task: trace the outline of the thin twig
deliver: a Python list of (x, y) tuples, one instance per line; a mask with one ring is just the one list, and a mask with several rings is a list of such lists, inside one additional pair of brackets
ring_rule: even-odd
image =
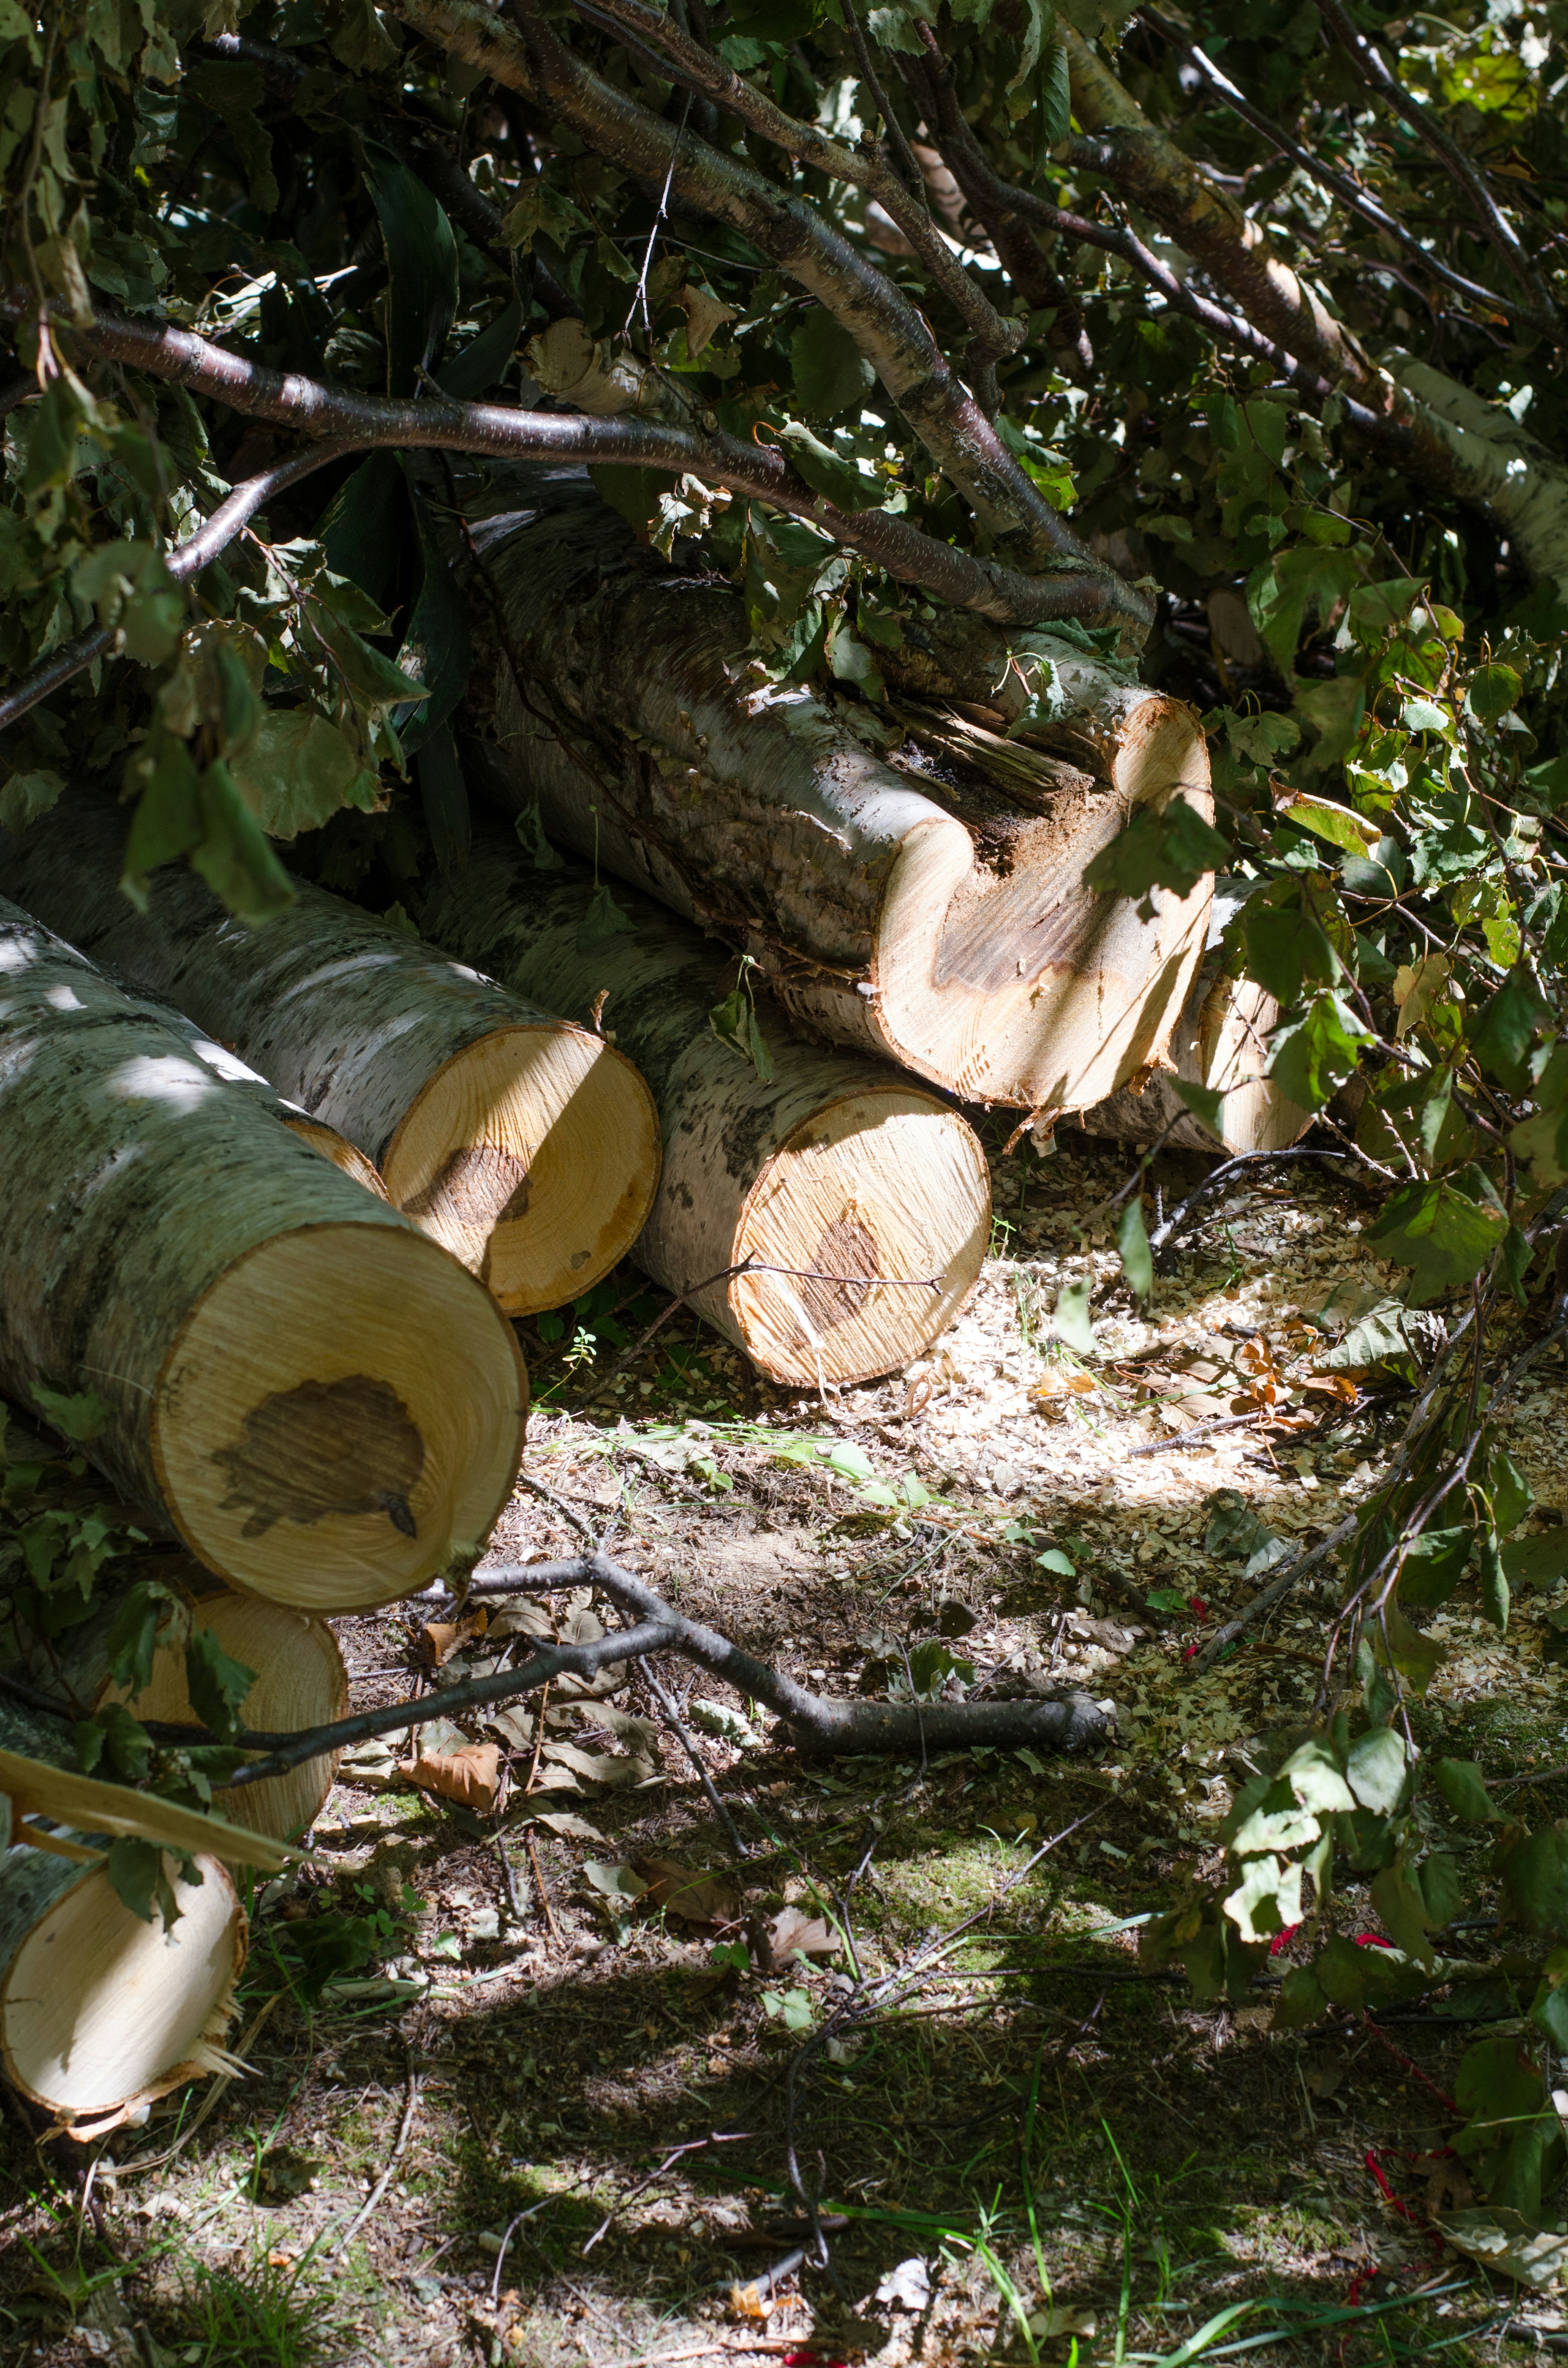
[(531, 1827), (525, 1834), (525, 1845), (528, 1850), (538, 1894), (551, 1937), (558, 1946), (564, 1945), (563, 1937), (554, 1914), (553, 1907), (544, 1876)]
[(328, 2258), (341, 2253), (369, 2218), (379, 2205), (392, 2181), (409, 2138), (420, 2093), (420, 2084), (410, 2047), (407, 2051), (407, 2082), (405, 2101), (400, 2127), (388, 2160), (380, 2177), (359, 2208), (328, 2249)]
[(643, 1660), (637, 1664), (650, 1690), (658, 1702), (668, 1723), (681, 1745), (716, 1815), (727, 1835), (734, 1856), (743, 1862), (749, 1858), (749, 1850), (725, 1804), (722, 1800), (671, 1696), (655, 1673), (650, 1662)]

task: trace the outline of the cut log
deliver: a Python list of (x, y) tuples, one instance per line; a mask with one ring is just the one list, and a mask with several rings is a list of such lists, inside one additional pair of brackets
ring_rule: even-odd
[(312, 1611), (360, 1610), (392, 1600), (478, 1552), (509, 1494), (520, 1456), (527, 1380), (510, 1325), (457, 1260), (285, 1130), (245, 1085), (224, 1076), (225, 1053), (208, 1063), (155, 1004), (131, 996), (17, 907), (0, 902), (0, 1388), (37, 1406), (36, 1388), (97, 1395), (106, 1414), (86, 1452), (123, 1496), (162, 1508), (197, 1558), (235, 1587)]
[[(1210, 818), (1207, 746), (1194, 713), (1055, 634), (1019, 643), (1045, 723), (1020, 722), (997, 705), (1015, 661), (993, 632), (963, 638), (956, 675), (929, 652), (875, 653), (878, 667), (899, 667), (910, 697), (875, 704), (756, 677), (744, 603), (727, 587), (677, 572), (643, 549), (580, 478), (506, 472), (470, 496), (473, 557), (464, 564), (478, 652), (468, 726), (496, 747), (516, 805), (563, 841), (753, 953), (792, 1016), (827, 1041), (891, 1059), (966, 1099), (1045, 1110), (1093, 1105), (1163, 1053), (1201, 956), (1210, 891), (1204, 880), (1185, 899), (1156, 890), (1149, 904), (1085, 893), (1081, 874), (1136, 809), (1181, 798)], [(927, 703), (955, 682), (970, 713)]]
[(557, 1019), (324, 890), (296, 880), (297, 903), (254, 930), (235, 920), (188, 866), (166, 866), (152, 877), (146, 912), (134, 911), (120, 889), (125, 828), (123, 810), (91, 790), (74, 790), (41, 826), (19, 837), (0, 830), (0, 890), (137, 988), (173, 1005), (262, 1075), (312, 1122), (335, 1131), (378, 1168), (392, 1203), (483, 1278), (508, 1315), (555, 1308), (590, 1286), (622, 1257), (643, 1223), (657, 1186), (658, 1125), (651, 1097), (631, 1064), (589, 1030)]
[[(662, 1189), (633, 1256), (648, 1274), (691, 1304), (774, 1381), (812, 1385), (858, 1381), (894, 1371), (924, 1351), (957, 1313), (976, 1281), (990, 1235), (986, 1162), (971, 1129), (959, 1114), (886, 1068), (795, 1042), (764, 998), (758, 1011), (774, 1073), (770, 1082), (714, 1034), (708, 1015), (734, 987), (737, 968), (658, 905), (618, 887), (609, 921), (586, 873), (535, 869), (512, 833), (481, 820), (461, 882), (438, 882), (419, 894), (417, 917), (429, 937), (554, 1008), (587, 1014), (603, 997), (604, 1024), (636, 1061), (657, 1099), (665, 1139)], [(750, 1258), (775, 1270), (710, 1281)]]
[[(1290, 1099), (1265, 1075), (1269, 1055), (1268, 1037), (1280, 1017), (1277, 1000), (1253, 981), (1228, 977), (1218, 967), (1220, 932), (1245, 898), (1240, 883), (1216, 882), (1209, 956), (1190, 992), (1164, 1064), (1082, 1115), (1078, 1121), (1085, 1131), (1143, 1147), (1170, 1129), (1169, 1144), (1213, 1155), (1218, 1147), (1232, 1155), (1284, 1149), (1297, 1142), (1312, 1122), (1312, 1114)], [(1172, 1076), (1222, 1093), (1220, 1141), (1189, 1110), (1171, 1084)]]
[(78, 1863), (18, 1844), (0, 1855), (0, 2065), (17, 2090), (54, 2117), (55, 2126), (84, 2141), (146, 2118), (151, 2104), (186, 2080), (232, 2067), (222, 2047), (245, 1954), (246, 1925), (232, 1879), (217, 1858), (196, 1859), (199, 1881), (192, 1884), (171, 1858), (165, 1865), (180, 1913), (169, 1930), (157, 1918), (145, 1923), (120, 1901), (101, 1863)]
[[(214, 1588), (209, 1574), (172, 1558), (159, 1558), (155, 1575), (188, 1597), (193, 1625), (211, 1632), (223, 1653), (256, 1673), (241, 1714), (245, 1727), (265, 1732), (304, 1731), (334, 1722), (346, 1714), (348, 1679), (331, 1627), (284, 1605)], [(132, 1696), (115, 1685), (107, 1668), (107, 1642), (114, 1614), (112, 1606), (27, 1656), (22, 1671), (40, 1691), (63, 1691), (88, 1712), (120, 1699), (139, 1719), (200, 1728), (187, 1689), (183, 1644), (159, 1644), (149, 1685)], [(261, 1834), (290, 1841), (311, 1829), (336, 1774), (337, 1755), (323, 1755), (281, 1778), (212, 1795), (215, 1815)]]

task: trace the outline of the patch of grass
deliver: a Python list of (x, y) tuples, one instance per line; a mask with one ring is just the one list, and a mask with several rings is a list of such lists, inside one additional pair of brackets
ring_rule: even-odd
[(340, 2297), (325, 2284), (308, 2281), (311, 2254), (287, 2269), (261, 2256), (240, 2267), (192, 2262), (186, 2275), (182, 2298), (186, 2344), (199, 2347), (184, 2354), (193, 2368), (322, 2368), (342, 2351)]

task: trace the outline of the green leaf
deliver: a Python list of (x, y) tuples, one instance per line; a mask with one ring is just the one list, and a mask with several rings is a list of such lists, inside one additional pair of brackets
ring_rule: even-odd
[(1494, 722), (1516, 706), (1522, 690), (1522, 678), (1514, 668), (1505, 664), (1495, 663), (1481, 666), (1471, 678), (1467, 693), (1467, 703), (1471, 712), (1483, 722)]
[(119, 1602), (105, 1640), (106, 1664), (113, 1681), (135, 1696), (151, 1683), (160, 1628), (166, 1615), (180, 1607), (171, 1590), (159, 1581), (142, 1581), (131, 1587)]
[(1094, 1344), (1090, 1307), (1093, 1289), (1092, 1280), (1085, 1280), (1063, 1285), (1058, 1292), (1051, 1321), (1053, 1333), (1078, 1353), (1085, 1356), (1093, 1353)]
[(210, 766), (198, 782), (203, 835), (188, 855), (192, 866), (237, 917), (254, 926), (293, 903), (295, 892), (274, 850), (237, 788), (225, 763), (219, 759)]
[(1397, 1600), (1391, 1600), (1373, 1630), (1374, 1649), (1380, 1661), (1391, 1658), (1397, 1672), (1418, 1696), (1425, 1696), (1444, 1657), (1443, 1645), (1413, 1626), (1405, 1618)]
[(875, 370), (851, 336), (833, 314), (818, 304), (791, 336), (790, 353), (794, 389), (802, 408), (813, 417), (829, 422), (853, 407), (858, 412), (876, 383)]
[(419, 751), (415, 763), (423, 811), (439, 868), (445, 876), (467, 863), (472, 843), (472, 820), (468, 791), (451, 729), (444, 722)]
[(203, 825), (198, 771), (185, 742), (165, 734), (133, 814), (125, 854), (122, 885), (132, 901), (144, 908), (146, 878), (152, 871), (187, 853), (200, 839)]
[(634, 926), (631, 918), (616, 902), (608, 885), (601, 882), (596, 886), (576, 933), (576, 945), (580, 952), (586, 952), (619, 933), (631, 933)]
[(1285, 1007), (1296, 1004), (1308, 985), (1335, 985), (1340, 974), (1339, 959), (1313, 907), (1313, 901), (1298, 880), (1275, 880), (1248, 898), (1241, 917), (1241, 934), (1245, 950), (1247, 973)]
[(359, 586), (380, 608), (389, 598), (403, 548), (411, 532), (408, 490), (396, 454), (382, 450), (370, 453), (354, 471), (333, 499), (317, 528), (329, 571)]
[(1409, 1304), (1422, 1307), (1478, 1276), (1508, 1230), (1508, 1219), (1501, 1209), (1472, 1201), (1451, 1181), (1415, 1181), (1396, 1189), (1365, 1237), (1383, 1258), (1414, 1269)]
[(499, 380), (517, 347), (522, 325), (524, 307), (516, 291), (494, 320), (454, 354), (436, 375), (442, 390), (458, 401), (475, 401), (483, 397)]
[(1528, 971), (1522, 964), (1515, 968), (1485, 1007), (1471, 1034), (1471, 1049), (1483, 1070), (1511, 1093), (1522, 1093), (1530, 1081), (1528, 1054), (1536, 1031), (1550, 1022), (1551, 1010)]
[(1054, 31), (1042, 51), (1039, 70), (1036, 118), (1035, 161), (1037, 173), (1043, 169), (1051, 150), (1068, 134), (1071, 119), (1071, 96), (1068, 54), (1065, 41), (1059, 30)]
[(1346, 1773), (1350, 1788), (1360, 1805), (1381, 1816), (1392, 1816), (1402, 1801), (1409, 1772), (1407, 1748), (1403, 1735), (1393, 1727), (1381, 1726), (1370, 1728), (1353, 1742), (1347, 1754)]
[(251, 747), (232, 768), (234, 784), (250, 813), (271, 837), (286, 840), (322, 825), (345, 805), (373, 813), (379, 800), (379, 781), (347, 737), (322, 713), (309, 709), (267, 709)]
[(258, 1673), (224, 1653), (211, 1627), (193, 1626), (185, 1649), (187, 1688), (191, 1705), (203, 1725), (225, 1741), (231, 1741), (238, 1731), (239, 1713)]
[(1141, 1302), (1147, 1301), (1153, 1288), (1153, 1270), (1151, 1252), (1143, 1219), (1141, 1197), (1135, 1192), (1124, 1205), (1117, 1219), (1117, 1240), (1125, 1275), (1135, 1295)]
[(754, 1004), (744, 976), (731, 995), (707, 1012), (711, 1031), (719, 1041), (753, 1065), (761, 1083), (771, 1083), (776, 1074), (771, 1055), (761, 1031)]
[(537, 871), (561, 871), (565, 869), (565, 859), (551, 846), (545, 836), (540, 806), (537, 802), (517, 814), (515, 823), (516, 835), (528, 855), (533, 869)]
[(1188, 1079), (1169, 1076), (1166, 1080), (1178, 1098), (1220, 1143), (1223, 1143), (1223, 1115), (1226, 1098), (1225, 1091), (1200, 1085)]
[(1119, 833), (1084, 870), (1084, 883), (1093, 894), (1143, 898), (1157, 885), (1186, 898), (1204, 874), (1223, 866), (1231, 855), (1227, 843), (1184, 798), (1176, 796), (1161, 814), (1151, 804), (1141, 805)]
[(20, 837), (35, 820), (52, 808), (64, 793), (66, 785), (62, 777), (52, 769), (42, 768), (12, 773), (0, 786), (0, 828)]
[(1516, 1918), (1528, 1930), (1558, 1938), (1568, 1937), (1568, 1831), (1553, 1825), (1523, 1838), (1501, 1857), (1499, 1871), (1504, 1892)]
[(423, 504), (415, 504), (423, 564), (420, 587), (398, 658), (396, 672), (423, 685), (421, 707), (400, 726), (400, 738), (404, 756), (413, 756), (449, 722), (467, 689), (472, 665), (472, 647), (466, 613), (437, 545)]
[(976, 1675), (974, 1663), (958, 1656), (941, 1639), (926, 1639), (910, 1650), (908, 1656), (909, 1675), (916, 1693), (928, 1696), (934, 1694), (949, 1677), (956, 1677), (965, 1685), (972, 1683)]
[(1267, 1074), (1278, 1091), (1303, 1109), (1314, 1111), (1324, 1106), (1356, 1071), (1362, 1048), (1375, 1041), (1348, 1003), (1328, 988), (1315, 995), (1300, 1021), (1274, 1032)]
[(1469, 1561), (1475, 1540), (1474, 1524), (1467, 1523), (1460, 1526), (1425, 1531), (1407, 1542), (1398, 1584), (1399, 1598), (1415, 1608), (1434, 1609), (1447, 1601), (1456, 1588)]
[(116, 630), (126, 655), (144, 665), (160, 665), (175, 652), (186, 620), (186, 593), (169, 572), (162, 553), (151, 541), (122, 541), (97, 547), (75, 568), (73, 582), (77, 595), (94, 604), (100, 622)]
[(1481, 1577), (1481, 1605), (1483, 1617), (1502, 1633), (1506, 1631), (1510, 1604), (1509, 1585), (1502, 1557), (1500, 1543), (1494, 1530), (1489, 1525), (1481, 1531), (1477, 1542)]
[(32, 1385), (31, 1395), (51, 1427), (76, 1443), (86, 1444), (97, 1439), (119, 1412), (119, 1406), (100, 1395), (91, 1385), (80, 1393), (62, 1394), (39, 1384)]
[[(163, 1850), (153, 1842), (137, 1838), (122, 1837), (112, 1841), (104, 1870), (111, 1885), (123, 1905), (142, 1922), (153, 1923), (155, 1910), (161, 1916), (165, 1929), (171, 1931), (180, 1914), (166, 1873)], [(202, 1879), (199, 1869), (192, 1869), (196, 1882)]]
[(1522, 1540), (1515, 1540), (1504, 1547), (1502, 1557), (1504, 1572), (1511, 1588), (1531, 1587), (1545, 1589), (1568, 1574), (1568, 1526), (1560, 1526)]
[(1361, 858), (1379, 842), (1380, 832), (1376, 824), (1369, 824), (1349, 807), (1294, 791), (1275, 809), (1281, 818), (1351, 855)]
[(1291, 2030), (1302, 2028), (1320, 2020), (1326, 2011), (1328, 2004), (1312, 1966), (1294, 1965), (1288, 1969), (1283, 1978), (1271, 2026), (1274, 2030)]
[[(1248, 582), (1247, 598), (1255, 623), (1281, 672), (1291, 671), (1308, 609), (1316, 609), (1321, 623), (1359, 580), (1365, 562), (1359, 550), (1334, 550), (1305, 542), (1266, 563)], [(1278, 465), (1287, 422), (1282, 406), (1255, 402), (1247, 406), (1247, 420), (1261, 446), (1265, 426), (1280, 446), (1268, 456)]]
[(1070, 1577), (1075, 1576), (1075, 1565), (1069, 1556), (1060, 1549), (1051, 1547), (1036, 1556), (1037, 1566)]
[(457, 248), (448, 216), (427, 188), (389, 150), (369, 139), (362, 142), (366, 181), (382, 229), (390, 281), (386, 309), (387, 392), (403, 396), (415, 392), (421, 370), (433, 371), (455, 313), (458, 294)]
[(778, 431), (787, 447), (789, 460), (809, 487), (841, 510), (851, 513), (881, 506), (884, 488), (874, 476), (862, 474), (852, 462), (818, 438), (800, 421), (789, 421)]

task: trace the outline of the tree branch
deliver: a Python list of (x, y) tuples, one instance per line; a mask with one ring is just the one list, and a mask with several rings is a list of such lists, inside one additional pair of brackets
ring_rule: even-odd
[(708, 1627), (683, 1617), (640, 1580), (598, 1553), (581, 1558), (504, 1568), (476, 1577), (467, 1584), (465, 1601), (591, 1584), (635, 1616), (638, 1624), (586, 1645), (546, 1646), (522, 1667), (451, 1685), (390, 1709), (375, 1710), (292, 1735), (244, 1734), (239, 1743), (266, 1754), (224, 1780), (232, 1788), (265, 1780), (349, 1744), (514, 1699), (563, 1672), (590, 1678), (601, 1668), (665, 1651), (679, 1654), (778, 1713), (797, 1750), (827, 1755), (903, 1753), (978, 1746), (1079, 1752), (1105, 1740), (1110, 1730), (1108, 1715), (1081, 1691), (1017, 1702), (911, 1703), (836, 1701), (813, 1694)]
[[(882, 207), (915, 250), (935, 285), (952, 304), (971, 332), (970, 362), (979, 371), (1019, 348), (1022, 325), (1002, 318), (960, 262), (924, 204), (880, 157), (870, 156), (791, 116), (710, 53), (667, 14), (641, 0), (592, 0), (592, 13), (658, 47), (688, 87), (707, 97), (802, 164), (863, 191)], [(897, 128), (884, 107), (891, 131)]]
[[(364, 395), (265, 368), (186, 330), (101, 311), (92, 326), (69, 331), (82, 348), (312, 437), (333, 438), (335, 451), (386, 446), (487, 452), (508, 458), (564, 458), (687, 472), (803, 518), (899, 577), (1006, 625), (1042, 621), (1053, 616), (1124, 616), (1146, 625), (1153, 616), (1147, 603), (1110, 570), (1093, 561), (1085, 571), (1036, 578), (937, 541), (898, 516), (876, 510), (844, 512), (811, 489), (778, 451), (722, 434), (679, 428), (659, 421), (591, 417), (423, 397), (410, 400)], [(26, 301), (19, 295), (0, 301), (0, 313), (17, 313)]]
[(1531, 262), (1517, 234), (1492, 195), (1483, 175), (1421, 103), (1406, 91), (1372, 41), (1357, 28), (1340, 0), (1322, 0), (1323, 10), (1341, 44), (1355, 61), (1365, 81), (1401, 118), (1412, 126), (1442, 164), (1460, 192), (1478, 209), (1491, 242), (1538, 309), (1558, 325), (1555, 334), (1561, 335), (1561, 314), (1551, 289)]
[(1035, 565), (1063, 558), (1090, 572), (1101, 568), (1017, 463), (972, 393), (959, 381), (917, 308), (805, 199), (769, 181), (753, 167), (688, 133), (677, 142), (676, 128), (600, 78), (561, 42), (526, 0), (506, 0), (515, 32), (473, 0), (392, 0), (396, 15), (437, 45), (532, 99), (619, 167), (659, 187), (668, 174), (681, 203), (732, 226), (838, 320), (873, 367), (892, 400), (943, 472), (994, 533), (1022, 536)]

